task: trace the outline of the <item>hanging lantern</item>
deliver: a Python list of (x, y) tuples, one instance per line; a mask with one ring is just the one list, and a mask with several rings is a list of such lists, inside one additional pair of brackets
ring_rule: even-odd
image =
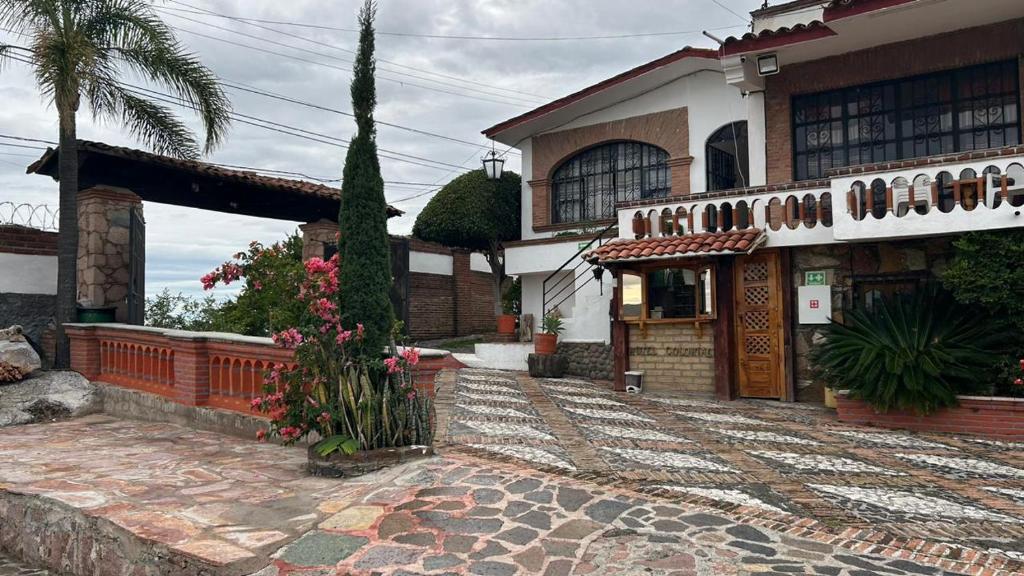
[(497, 180), (501, 178), (503, 169), (504, 159), (497, 156), (493, 148), (482, 160), (485, 173), (488, 179), (493, 180)]

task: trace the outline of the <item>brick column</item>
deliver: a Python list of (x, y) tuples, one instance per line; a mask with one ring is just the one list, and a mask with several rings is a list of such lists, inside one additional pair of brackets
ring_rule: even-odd
[(308, 260), (314, 257), (324, 258), (327, 247), (332, 245), (336, 246), (339, 228), (337, 223), (322, 218), (321, 220), (305, 224), (299, 227), (303, 235), (303, 260)]
[(127, 296), (129, 292), (130, 272), (130, 217), (133, 210), (142, 211), (142, 199), (129, 190), (109, 187), (95, 187), (78, 193), (78, 225), (80, 230), (77, 266), (78, 300), (82, 305), (99, 307), (116, 306), (116, 321), (128, 322)]
[(67, 325), (65, 329), (70, 341), (70, 368), (77, 372), (90, 381), (97, 379), (100, 373), (101, 363), (99, 340), (94, 326), (77, 326)]
[(209, 356), (205, 339), (189, 336), (176, 336), (172, 333), (168, 337), (172, 343), (174, 351), (174, 390), (176, 401), (189, 406), (199, 406), (208, 404), (210, 392), (209, 369)]

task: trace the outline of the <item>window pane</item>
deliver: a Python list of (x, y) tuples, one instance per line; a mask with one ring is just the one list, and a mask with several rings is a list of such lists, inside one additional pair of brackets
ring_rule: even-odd
[(622, 301), (621, 318), (640, 318), (642, 307), (642, 278), (637, 275), (627, 273), (623, 273), (621, 277), (621, 287)]
[(692, 318), (696, 316), (697, 300), (696, 273), (690, 269), (665, 269), (648, 273), (647, 280), (647, 309), (649, 319), (676, 318)]
[(821, 177), (828, 168), (1020, 144), (1018, 66), (1016, 61), (1006, 61), (803, 96), (793, 99), (793, 135), (794, 177), (800, 180)]
[(700, 271), (699, 280), (699, 285), (698, 289), (701, 295), (700, 312), (701, 316), (709, 316), (713, 315), (714, 307), (714, 303), (712, 283), (713, 283), (712, 276), (710, 268), (706, 268)]

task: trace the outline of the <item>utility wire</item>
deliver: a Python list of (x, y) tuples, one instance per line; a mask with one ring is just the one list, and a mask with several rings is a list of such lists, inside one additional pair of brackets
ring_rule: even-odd
[[(276, 131), (294, 136), (301, 137), (347, 149), (349, 141), (339, 138), (268, 120), (258, 117), (235, 112), (230, 112), (233, 119), (238, 122)], [(450, 167), (464, 171), (464, 167), (444, 162), (378, 147), (380, 157), (411, 164), (443, 170)], [(128, 83), (123, 84), (128, 87), (136, 94), (194, 110), (194, 106), (168, 94)], [(27, 63), (31, 61), (13, 57), (13, 59)]]
[[(232, 120), (236, 122), (333, 146), (344, 149), (348, 148), (348, 141), (340, 138), (270, 121), (257, 117), (231, 112)], [(379, 157), (419, 166), (442, 170), (455, 165), (379, 148)], [(192, 110), (196, 110), (191, 105), (172, 96), (132, 85), (126, 84), (133, 93), (162, 102), (175, 105)], [(409, 158), (394, 156), (390, 154), (400, 154)]]
[[(309, 59), (282, 53), (210, 35), (179, 27), (168, 26), (172, 29), (189, 34), (227, 44), (306, 63), (334, 69), (345, 72), (351, 72), (351, 69)], [(534, 106), (532, 104), (504, 101), (459, 92), (451, 91), (440, 88), (409, 82), (399, 79), (377, 76), (378, 80), (385, 80), (399, 84), (471, 99), (510, 106), (523, 107)], [(459, 88), (466, 89), (464, 86)]]
[[(355, 51), (303, 36), (287, 32), (267, 26), (260, 25), (242, 17), (221, 13), (198, 7), (176, 0), (169, 0), (175, 4), (192, 8), (192, 10), (178, 8), (153, 6), (156, 10), (165, 11), (185, 12), (190, 14), (222, 18), (242, 23), (289, 37), (354, 55)], [(509, 89), (467, 79), (457, 76), (426, 70), (377, 57), (376, 61), (394, 66), (473, 85), (528, 96), (535, 99), (549, 100), (549, 97), (513, 89)]]
[(0, 138), (3, 138), (21, 141), (42, 143), (49, 144), (57, 144), (57, 142), (48, 140), (29, 138), (4, 134), (0, 134)]
[(742, 15), (731, 8), (720, 0), (712, 0), (712, 2), (727, 11), (741, 19), (744, 23), (745, 26), (750, 24), (750, 20), (749, 16)]
[[(375, 30), (375, 34), (383, 36), (411, 37), (437, 39), (461, 40), (498, 41), (520, 41), (533, 42), (556, 41), (605, 40), (666, 36), (678, 36), (698, 34), (705, 30), (714, 31), (735, 28), (740, 26), (726, 26), (699, 30), (688, 30), (606, 35), (556, 36), (552, 37), (534, 36), (486, 36), (427, 34)], [(300, 22), (242, 17), (232, 17), (243, 21), (324, 30), (358, 33), (359, 29), (337, 27)], [(177, 4), (186, 5), (180, 2), (173, 2)], [(174, 10), (186, 11), (181, 9)]]
[[(299, 51), (348, 64), (355, 64), (352, 60), (347, 59), (286, 43), (274, 41), (263, 37), (220, 26), (199, 20), (176, 14), (169, 15), (218, 30), (241, 36), (277, 46)], [(532, 97), (528, 100), (520, 97), (486, 91), (453, 84), (414, 74), (383, 69), (378, 68), (380, 72), (395, 74), (463, 90), (467, 90), (491, 96), (518, 101), (530, 105), (535, 105), (546, 100), (540, 97)], [(333, 49), (344, 50), (339, 48), (327, 45)], [(323, 44), (318, 42), (309, 40), (314, 43)], [(185, 29), (175, 28), (181, 30)]]
[[(221, 78), (221, 84), (229, 88), (299, 105), (349, 117), (355, 117), (352, 113), (301, 100), (275, 93), (266, 91), (235, 81)], [(413, 133), (442, 139), (479, 148), (490, 149), (488, 145), (474, 142), (406, 126), (382, 121), (375, 119), (375, 124), (407, 131)]]
[(43, 147), (27, 145), (8, 143), (4, 142), (0, 142), (0, 146), (12, 147), (17, 148), (25, 149), (40, 150), (44, 151), (48, 148)]

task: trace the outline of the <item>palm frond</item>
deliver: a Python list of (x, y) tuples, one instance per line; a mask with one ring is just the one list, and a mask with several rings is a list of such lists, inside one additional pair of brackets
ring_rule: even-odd
[(94, 108), (94, 112), (99, 116), (110, 116), (119, 118), (133, 135), (141, 140), (156, 153), (180, 158), (193, 159), (198, 157), (196, 140), (192, 132), (168, 109), (150, 100), (141, 97), (117, 85), (106, 84), (94, 94), (90, 101)]

